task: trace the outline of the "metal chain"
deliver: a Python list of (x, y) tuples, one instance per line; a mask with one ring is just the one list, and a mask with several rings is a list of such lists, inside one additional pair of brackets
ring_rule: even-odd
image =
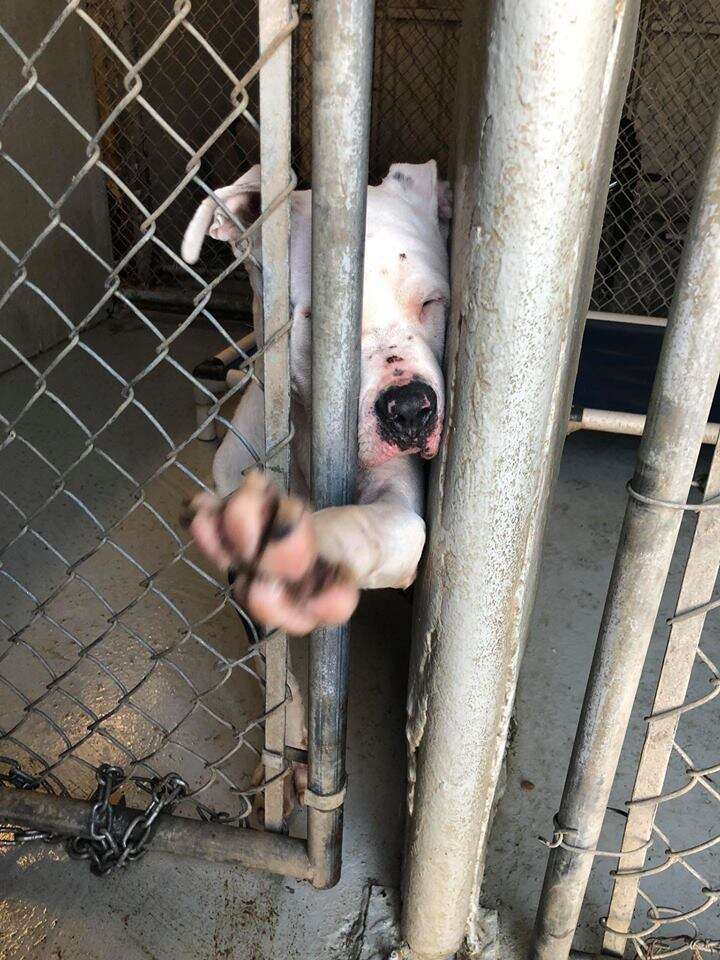
[(126, 780), (123, 768), (102, 763), (97, 771), (98, 787), (93, 797), (95, 801), (90, 814), (90, 837), (73, 837), (68, 840), (66, 850), (73, 859), (89, 859), (92, 873), (101, 877), (116, 868), (140, 858), (148, 848), (156, 819), (163, 810), (170, 812), (177, 801), (187, 793), (187, 784), (178, 774), (172, 773), (158, 779), (132, 778), (132, 781), (150, 793), (151, 799), (145, 811), (137, 815), (124, 830), (116, 824), (115, 816), (116, 810), (125, 808), (124, 797), (114, 806), (110, 801), (113, 794)]
[[(2, 839), (2, 844), (19, 844), (33, 841), (64, 842), (69, 856), (76, 860), (90, 860), (90, 869), (93, 874), (102, 876), (143, 856), (151, 842), (157, 817), (162, 813), (171, 813), (176, 803), (188, 793), (188, 785), (177, 773), (170, 773), (161, 778), (126, 777), (123, 768), (102, 763), (96, 770), (98, 786), (91, 799), (93, 804), (90, 815), (89, 836), (62, 836), (43, 831), (19, 829), (11, 825), (0, 825), (0, 834), (8, 834), (7, 839)], [(137, 815), (126, 826), (117, 815), (118, 811), (124, 811), (126, 806), (124, 794), (115, 804), (111, 803), (112, 796), (124, 784), (131, 782), (150, 794), (150, 800), (145, 810)], [(18, 763), (10, 758), (0, 757), (0, 762), (7, 764), (9, 772), (0, 774), (0, 781), (18, 789), (34, 789), (41, 785), (41, 781), (24, 772)]]

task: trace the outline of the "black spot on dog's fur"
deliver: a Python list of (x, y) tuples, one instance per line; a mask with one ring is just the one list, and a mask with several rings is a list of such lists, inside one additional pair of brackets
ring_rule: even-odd
[(402, 260), (406, 260), (407, 258), (407, 257), (406, 253), (402, 252), (399, 255), (399, 259)]

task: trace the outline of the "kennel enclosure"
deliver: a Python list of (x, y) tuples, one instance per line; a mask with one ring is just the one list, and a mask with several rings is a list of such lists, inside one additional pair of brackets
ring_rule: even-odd
[[(3, 221), (0, 313), (3, 523), (0, 748), (6, 838), (86, 833), (100, 763), (122, 766), (129, 809), (115, 812), (121, 836), (171, 773), (186, 784), (155, 822), (152, 846), (260, 867), (327, 886), (338, 878), (345, 780), (343, 754), (348, 640), (344, 630), (319, 631), (309, 647), (309, 751), (285, 739), (287, 637), (261, 634), (193, 551), (177, 521), (182, 496), (208, 486), (211, 448), (200, 439), (230, 425), (231, 404), (250, 379), (264, 384), (266, 444), (256, 455), (282, 485), (287, 482), (289, 449), (288, 196), (295, 185), (314, 185), (314, 247), (334, 254), (313, 258), (316, 409), (342, 412), (313, 424), (316, 504), (345, 503), (351, 495), (364, 182), (376, 182), (392, 161), (438, 159), (443, 176), (456, 170), (455, 291), (448, 350), (449, 437), (431, 478), (428, 560), (418, 590), (408, 726), (410, 814), (403, 933), (418, 958), (443, 956), (472, 932), (486, 840), (536, 575), (544, 518), (565, 431), (574, 370), (589, 304), (591, 323), (665, 322), (717, 100), (720, 22), (707, 0), (651, 0), (574, 14), (569, 0), (478, 5), (433, 2), (408, 7), (390, 0), (350, 3), (343, 17), (329, 4), (106, 0), (57, 0), (32, 19), (25, 4), (9, 4), (0, 21), (10, 97), (0, 105), (2, 187), (11, 215)], [(234, 249), (208, 243), (195, 269), (178, 256), (182, 231), (199, 202), (258, 160), (263, 164), (262, 216)], [(293, 762), (311, 765), (307, 840), (283, 833), (283, 790)], [(243, 349), (252, 306), (241, 263), (262, 228), (264, 309), (256, 354)], [(233, 356), (234, 376), (216, 392), (192, 372), (200, 361), (223, 348)], [(630, 939), (641, 957), (671, 948), (659, 927)], [(661, 700), (656, 727), (696, 707), (678, 702), (679, 686)], [(713, 791), (711, 765), (700, 766), (688, 757), (690, 790)], [(529, 285), (540, 292), (498, 329), (484, 320), (523, 300)], [(246, 829), (258, 791), (265, 794), (265, 831)], [(531, 149), (520, 133), (526, 119), (547, 134), (543, 149)], [(698, 524), (699, 551), (714, 529), (707, 509)], [(717, 669), (701, 646), (697, 655), (717, 690)], [(688, 953), (710, 941), (699, 934), (674, 945)], [(536, 94), (540, 89), (563, 106), (551, 116)], [(567, 824), (554, 858), (572, 854)], [(635, 500), (630, 509), (642, 513), (671, 509)], [(536, 183), (552, 181), (553, 189), (537, 204)], [(668, 499), (665, 492), (632, 486), (636, 494)], [(672, 847), (674, 861), (687, 862), (693, 851)], [(517, 197), (525, 197), (531, 215), (517, 216)], [(528, 378), (519, 390), (515, 375), (519, 360)], [(626, 899), (635, 875), (618, 877)], [(542, 44), (543, 62), (533, 61), (533, 43)], [(521, 454), (508, 462), (508, 439)], [(472, 388), (481, 367), (484, 393)]]
[[(101, 864), (126, 862), (140, 852), (129, 823), (135, 816), (147, 840), (159, 807), (180, 805), (201, 821), (158, 821), (156, 835), (176, 850), (268, 868), (326, 886), (336, 881), (341, 829), (342, 784), (328, 792), (333, 777), (342, 779), (342, 738), (327, 714), (335, 699), (338, 714), (344, 711), (342, 658), (334, 671), (323, 657), (321, 675), (311, 666), (308, 754), (285, 740), (285, 709), (291, 695), (287, 678), (287, 639), (276, 631), (264, 636), (207, 569), (188, 556), (189, 545), (175, 518), (157, 507), (157, 482), (172, 473), (200, 489), (206, 488), (207, 461), (196, 470), (183, 454), (217, 416), (232, 430), (215, 397), (208, 395), (207, 418), (182, 437), (141, 399), (158, 368), (170, 367), (191, 390), (208, 392), (173, 354), (178, 340), (199, 316), (229, 348), (235, 341), (207, 307), (215, 288), (250, 256), (252, 235), (261, 229), (264, 252), (264, 322), (255, 330), (259, 350), (240, 358), (243, 377), (221, 398), (224, 404), (251, 378), (265, 377), (265, 450), (255, 451), (255, 461), (286, 485), (289, 441), (288, 298), (289, 196), (296, 183), (290, 167), (290, 39), (299, 19), (291, 6), (269, 3), (258, 8), (260, 51), (242, 77), (223, 60), (193, 20), (190, 2), (178, 2), (138, 59), (129, 59), (88, 9), (73, 1), (39, 17), (17, 8), (13, 24), (2, 24), (2, 38), (13, 57), (15, 90), (3, 113), (3, 158), (20, 188), (29, 190), (50, 217), (27, 247), (3, 247), (12, 272), (2, 303), (12, 317), (18, 292), (67, 328), (60, 345), (35, 366), (32, 347), (3, 335), (2, 345), (16, 370), (16, 405), (4, 416), (6, 465), (20, 469), (12, 457), (27, 455), (51, 472), (48, 480), (34, 473), (35, 490), (3, 491), (14, 526), (4, 546), (3, 585), (9, 610), (3, 654), (3, 775), (6, 818), (61, 837), (79, 830), (98, 846)], [(119, 274), (145, 248), (156, 246), (177, 269), (186, 269), (176, 250), (158, 237), (157, 223), (190, 182), (215, 199), (242, 232), (232, 260), (207, 281), (188, 267), (195, 290), (187, 318), (164, 332), (122, 290)], [(194, 45), (195, 53), (224, 75), (227, 101), (222, 118), (208, 135), (187, 143), (144, 92), (151, 85), (142, 71), (178, 30)], [(262, 216), (246, 230), (200, 176), (203, 157), (238, 120), (257, 134), (257, 123), (248, 111), (249, 85), (258, 75), (264, 112), (259, 150), (263, 163)], [(184, 154), (184, 171), (158, 205), (147, 206), (103, 157), (102, 144), (130, 105)], [(84, 125), (42, 79), (44, 64), (64, 68), (62, 40), (76, 44), (78, 71), (88, 69), (87, 34), (93, 34), (122, 75), (123, 95), (95, 125)], [(143, 216), (128, 248), (114, 263), (105, 246), (98, 253), (69, 199), (89, 193), (95, 200), (106, 182)], [(83, 256), (87, 297), (65, 304), (45, 288), (46, 276), (36, 281), (25, 264), (57, 234), (70, 241), (75, 263)], [(92, 324), (113, 298), (127, 309), (150, 356), (123, 376), (93, 337)], [(75, 168), (71, 149), (63, 156), (65, 184), (52, 198), (33, 164), (43, 109), (80, 143), (86, 159)], [(100, 366), (111, 382), (97, 403), (71, 407), (54, 388), (60, 366), (79, 356)], [(309, 765), (308, 842), (282, 833), (284, 780), (305, 759)], [(63, 463), (54, 462), (32, 432), (55, 422), (58, 408), (72, 422), (82, 440)], [(104, 517), (108, 504), (89, 495), (106, 477), (83, 477), (81, 467), (99, 461), (129, 486), (113, 505), (120, 515)], [(47, 581), (30, 585), (18, 576), (13, 550), (25, 538), (49, 552), (57, 568), (31, 563), (27, 574)], [(62, 550), (43, 524), (55, 503), (72, 504), (72, 539)], [(143, 555), (148, 528), (132, 527), (137, 515), (162, 529), (165, 540), (150, 562)], [(145, 814), (106, 806), (123, 775), (129, 804), (153, 797)], [(106, 624), (94, 637), (92, 619), (67, 615), (73, 589), (80, 608), (96, 603)], [(160, 767), (181, 763), (184, 769), (169, 798), (157, 797)], [(131, 463), (121, 463), (109, 433), (116, 424), (130, 435)], [(245, 829), (255, 795), (264, 793), (264, 832)], [(354, 153), (367, 136), (357, 126), (341, 148)], [(336, 36), (326, 92), (332, 101), (333, 58), (347, 59)], [(127, 412), (140, 413), (155, 434), (151, 442)], [(129, 584), (111, 563), (118, 556), (133, 569)], [(93, 543), (83, 542), (79, 519), (90, 521)], [(39, 626), (47, 638), (42, 653), (32, 639)], [(258, 786), (252, 778), (252, 756), (264, 772)], [(258, 685), (259, 691), (243, 690), (238, 674)], [(108, 782), (106, 762), (123, 768)], [(349, 228), (346, 242), (357, 249), (360, 239)], [(92, 88), (79, 90), (87, 113)], [(39, 499), (29, 507), (22, 493), (34, 492)], [(333, 260), (327, 258), (324, 275), (333, 273)], [(32, 149), (23, 157), (22, 133)], [(349, 323), (344, 312), (334, 322)]]

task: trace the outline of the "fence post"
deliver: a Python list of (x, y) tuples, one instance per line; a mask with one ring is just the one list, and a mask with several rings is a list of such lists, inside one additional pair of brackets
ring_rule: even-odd
[(720, 326), (717, 322), (717, 305), (720, 299), (720, 124), (717, 120), (709, 142), (706, 168), (695, 202), (635, 470), (616, 556), (557, 823), (574, 849), (556, 848), (551, 851), (538, 913), (534, 951), (535, 960), (563, 960), (568, 957), (583, 899), (617, 764), (674, 549), (684, 504), (687, 496), (720, 371)]
[[(287, 187), (291, 179), (290, 155), (291, 105), (291, 59), (292, 39), (289, 35), (260, 71), (260, 133), (262, 210), (266, 210)], [(280, 776), (284, 767), (286, 711), (282, 705), (286, 698), (287, 676), (287, 636), (278, 630), (267, 639), (265, 649), (265, 736), (263, 758), (266, 781), (276, 781), (265, 789), (264, 825), (267, 830), (280, 831), (283, 825), (284, 784)], [(269, 347), (263, 358), (265, 426), (266, 468), (283, 491), (287, 491), (289, 472), (289, 446), (285, 442), (290, 430), (290, 390), (289, 337), (281, 336)], [(263, 330), (258, 332), (262, 344), (280, 332), (290, 317), (289, 271), (290, 201), (289, 197), (274, 210), (262, 227), (263, 270)], [(259, 0), (259, 45), (261, 55), (292, 19), (290, 0)]]
[(459, 948), (477, 895), (483, 854), (534, 592), (546, 514), (564, 437), (581, 333), (588, 302), (601, 216), (637, 20), (637, 0), (612, 4), (578, 4), (571, 0), (495, 0), (481, 5), (467, 0), (459, 74), (451, 319), (446, 356), (449, 408), (445, 440), (431, 479), (427, 559), (418, 584), (408, 709), (409, 773), (409, 820), (406, 855), (403, 936), (417, 960), (445, 959)]
[[(315, 0), (313, 7), (312, 315), (313, 335), (312, 360), (312, 496), (317, 509), (349, 503), (353, 499), (357, 456), (357, 419), (360, 367), (360, 334), (368, 161), (373, 22), (373, 0)], [(324, 798), (323, 807), (338, 803), (334, 809), (308, 808), (308, 848), (316, 888), (331, 887), (340, 877), (342, 837), (342, 792), (345, 782), (348, 635), (346, 627), (316, 629), (310, 643), (309, 718), (309, 795)]]

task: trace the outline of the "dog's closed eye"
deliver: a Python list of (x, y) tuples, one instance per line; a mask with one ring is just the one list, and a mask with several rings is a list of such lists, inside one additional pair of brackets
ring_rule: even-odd
[(440, 320), (444, 319), (445, 312), (447, 305), (447, 299), (444, 295), (438, 294), (427, 299), (423, 302), (420, 313), (420, 319), (425, 322), (432, 320)]

